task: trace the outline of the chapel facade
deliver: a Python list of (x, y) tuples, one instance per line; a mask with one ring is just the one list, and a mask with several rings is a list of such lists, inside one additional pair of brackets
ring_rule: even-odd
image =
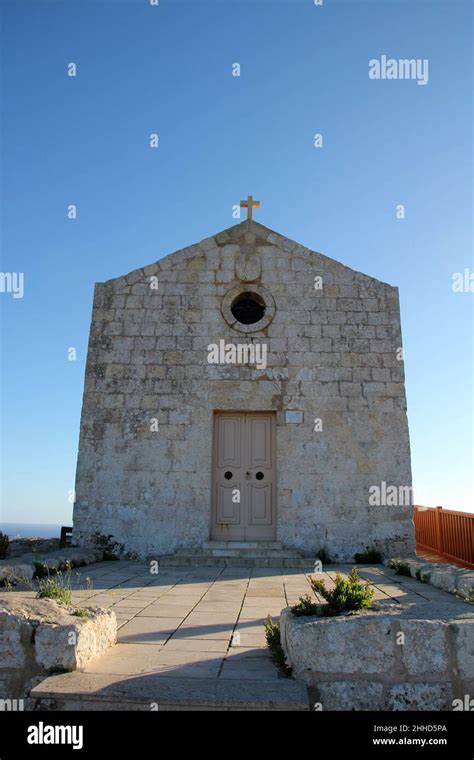
[(74, 542), (83, 546), (109, 536), (125, 555), (151, 558), (221, 542), (280, 543), (311, 557), (323, 549), (336, 561), (352, 561), (355, 553), (374, 547), (387, 557), (414, 554), (410, 458), (398, 292), (397, 288), (355, 271), (249, 219), (134, 272), (95, 285), (81, 422), (74, 513)]

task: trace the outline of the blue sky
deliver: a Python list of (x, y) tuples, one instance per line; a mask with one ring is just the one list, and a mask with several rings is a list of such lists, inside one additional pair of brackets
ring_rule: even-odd
[[(320, 8), (311, 0), (216, 0), (209, 2), (127, 0), (2, 1), (2, 272), (25, 272), (25, 294), (21, 300), (0, 292), (2, 316), (2, 520), (70, 524), (72, 508), (67, 496), (74, 483), (83, 380), (94, 282), (115, 277), (232, 225), (232, 206), (251, 193), (262, 202), (256, 220), (349, 266), (400, 287), (415, 495), (416, 503), (472, 510), (472, 294), (452, 292), (452, 274), (469, 267), (472, 272), (472, 22), (472, 4), (467, 0), (369, 0), (325, 0)], [(412, 80), (369, 80), (368, 61), (382, 56), (429, 59), (429, 83), (423, 86)], [(149, 149), (149, 135), (159, 133), (159, 149)], [(77, 220), (67, 219), (68, 204), (77, 204)], [(77, 77), (66, 76), (69, 62), (77, 63)], [(323, 148), (314, 148), (313, 134), (323, 134)], [(405, 219), (396, 219), (396, 205), (405, 205)], [(77, 362), (68, 361), (68, 347), (77, 349)], [(241, 65), (241, 77), (232, 77), (232, 63)]]

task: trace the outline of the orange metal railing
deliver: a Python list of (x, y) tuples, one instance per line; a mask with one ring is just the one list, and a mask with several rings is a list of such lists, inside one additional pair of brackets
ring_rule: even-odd
[(474, 513), (469, 513), (444, 509), (440, 507), (426, 507), (414, 506), (414, 521), (417, 547), (430, 550), (465, 567), (474, 568)]

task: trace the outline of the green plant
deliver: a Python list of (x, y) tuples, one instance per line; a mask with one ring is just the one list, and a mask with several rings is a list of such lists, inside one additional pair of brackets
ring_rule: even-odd
[(374, 548), (366, 547), (365, 551), (354, 554), (354, 561), (363, 564), (381, 564), (383, 559), (381, 552)]
[(37, 598), (50, 598), (65, 606), (70, 606), (72, 601), (72, 595), (70, 575), (70, 569), (69, 566), (65, 574), (61, 571), (57, 572), (53, 577), (49, 576), (45, 578), (40, 578), (38, 582)]
[(316, 556), (323, 564), (324, 565), (328, 564), (332, 564), (332, 560), (326, 548), (327, 547), (322, 547), (316, 554)]
[(357, 570), (354, 566), (346, 579), (340, 573), (336, 573), (335, 586), (333, 589), (327, 589), (324, 581), (310, 578), (310, 583), (314, 592), (321, 595), (329, 604), (324, 613), (328, 615), (334, 614), (337, 615), (345, 612), (349, 612), (371, 607), (374, 592), (369, 583), (361, 581)]
[(299, 598), (299, 602), (291, 608), (291, 612), (296, 616), (309, 616), (318, 614), (319, 609), (320, 605), (313, 600), (308, 594), (304, 596)]
[(7, 556), (8, 551), (10, 542), (9, 536), (6, 534), (0, 531), (0, 559), (5, 559)]
[(103, 561), (114, 560), (118, 560), (121, 553), (123, 553), (123, 545), (113, 540), (113, 536), (101, 534), (97, 532), (93, 537), (93, 542), (95, 546), (102, 550), (103, 554)]
[(85, 618), (89, 616), (89, 610), (86, 608), (78, 608), (71, 613), (73, 614), (71, 615)]
[(390, 566), (395, 570), (398, 575), (403, 575), (411, 578), (410, 567), (408, 563), (397, 559), (395, 559), (390, 562)]
[(281, 645), (280, 628), (279, 624), (274, 623), (270, 615), (264, 620), (266, 642), (272, 654), (274, 661), (286, 676), (290, 676), (292, 669), (287, 664), (285, 654)]

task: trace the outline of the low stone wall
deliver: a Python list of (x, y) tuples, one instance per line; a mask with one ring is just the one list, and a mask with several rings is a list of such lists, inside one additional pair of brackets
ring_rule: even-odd
[(311, 697), (316, 709), (331, 710), (455, 710), (455, 699), (464, 700), (466, 695), (474, 696), (474, 615), (452, 619), (438, 607), (435, 613), (438, 617), (422, 619), (406, 605), (387, 605), (382, 609), (335, 617), (295, 617), (288, 608), (281, 613), (281, 642), (294, 676), (304, 681), (311, 688)]
[(3, 593), (0, 599), (0, 693), (3, 699), (14, 699), (26, 696), (31, 686), (51, 673), (82, 669), (92, 659), (98, 656), (115, 643), (117, 627), (115, 613), (101, 608), (88, 608), (88, 617), (79, 617), (50, 599), (30, 599), (18, 600), (7, 598), (9, 594)]
[(447, 563), (431, 563), (424, 560), (400, 558), (391, 558), (384, 563), (402, 574), (410, 576), (435, 587), (456, 595), (466, 600), (474, 603), (474, 571)]
[(11, 539), (8, 548), (7, 559), (10, 559), (21, 556), (25, 554), (36, 553), (48, 553), (54, 551), (59, 550), (60, 538), (31, 538), (19, 538)]
[(99, 548), (67, 548), (48, 553), (38, 553), (34, 552), (11, 559), (10, 558), (0, 561), (0, 585), (5, 582), (15, 582), (30, 581), (37, 575), (45, 575), (49, 571), (63, 570), (67, 563), (72, 567), (78, 567), (101, 561), (103, 557), (103, 550)]

